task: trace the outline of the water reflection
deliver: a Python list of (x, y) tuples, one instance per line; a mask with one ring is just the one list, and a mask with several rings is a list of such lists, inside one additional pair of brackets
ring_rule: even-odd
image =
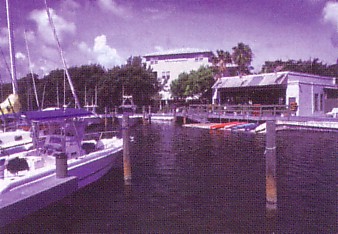
[(112, 171), (100, 181), (82, 190), (73, 196), (71, 204), (59, 203), (33, 215), (7, 228), (6, 232), (48, 232), (53, 231), (64, 233), (94, 232), (109, 233), (288, 233), (336, 233), (337, 186), (336, 163), (338, 148), (338, 135), (330, 133), (288, 132), (277, 133), (277, 149), (278, 167), (277, 171), (278, 205), (278, 215), (276, 228), (266, 216), (265, 157), (265, 136), (242, 133), (216, 132), (211, 133), (207, 130), (184, 128), (178, 126), (158, 124), (145, 125), (131, 129), (131, 135), (135, 140), (129, 144), (132, 166), (132, 187), (127, 197), (124, 192), (122, 171)]

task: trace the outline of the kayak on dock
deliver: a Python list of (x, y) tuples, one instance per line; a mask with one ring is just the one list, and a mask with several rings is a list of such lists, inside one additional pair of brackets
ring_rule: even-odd
[(245, 124), (236, 125), (238, 126), (233, 126), (231, 129), (231, 131), (238, 131), (236, 130), (245, 131), (249, 131), (254, 129), (259, 125), (256, 123), (243, 123)]
[(210, 126), (210, 129), (222, 129), (233, 126), (240, 124), (242, 122), (229, 122), (227, 123), (220, 123), (214, 124)]

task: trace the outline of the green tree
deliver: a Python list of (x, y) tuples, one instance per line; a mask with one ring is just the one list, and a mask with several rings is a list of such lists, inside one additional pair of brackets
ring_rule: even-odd
[(202, 66), (196, 71), (192, 71), (188, 74), (189, 73), (181, 73), (177, 79), (173, 81), (170, 88), (172, 96), (180, 99), (184, 98), (197, 96), (203, 98), (211, 98), (212, 91), (211, 88), (214, 82), (214, 78), (212, 68), (203, 66)]
[(241, 74), (250, 74), (250, 66), (252, 61), (253, 55), (253, 53), (250, 47), (247, 45), (241, 42), (237, 44), (238, 45), (232, 48), (233, 52), (231, 56), (234, 63), (237, 64), (238, 73)]
[(299, 60), (292, 60), (284, 61), (280, 60), (272, 61), (266, 61), (262, 67), (261, 72), (264, 73), (283, 71), (290, 71), (303, 73), (312, 74), (323, 76), (330, 76), (337, 77), (338, 75), (337, 70), (335, 70), (335, 66), (333, 65), (329, 66), (326, 64), (324, 64), (317, 58), (314, 59), (305, 61)]
[(230, 75), (229, 74), (229, 72), (227, 68), (227, 64), (231, 64), (232, 62), (232, 58), (230, 52), (221, 50), (217, 50), (216, 53), (217, 53), (215, 57), (214, 55), (212, 58), (212, 69), (216, 78), (219, 78)]
[(170, 91), (173, 97), (180, 99), (182, 99), (188, 96), (186, 92), (186, 87), (188, 86), (189, 74), (184, 72), (184, 73), (179, 74), (179, 75), (178, 79), (173, 80), (173, 81), (170, 86)]

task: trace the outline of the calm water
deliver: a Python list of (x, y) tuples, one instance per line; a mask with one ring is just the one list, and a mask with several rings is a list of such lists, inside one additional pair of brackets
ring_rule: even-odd
[(337, 233), (337, 172), (338, 134), (300, 131), (278, 132), (277, 137), (278, 171), (278, 215), (276, 220), (266, 219), (265, 202), (265, 162), (264, 153), (265, 137), (243, 133), (213, 132), (206, 130), (185, 128), (166, 124), (154, 124), (150, 126), (139, 126), (131, 130), (133, 140), (130, 144), (131, 150), (133, 184), (130, 188), (123, 186), (122, 170), (113, 170), (98, 182), (87, 187), (73, 196), (28, 217), (7, 227), (3, 232), (38, 233), (45, 232), (72, 233), (268, 233), (274, 231), (278, 233)]

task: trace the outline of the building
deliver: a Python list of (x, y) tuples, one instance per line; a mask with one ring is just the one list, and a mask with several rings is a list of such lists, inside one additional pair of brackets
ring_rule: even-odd
[(297, 105), (297, 110), (296, 115), (301, 116), (323, 116), (334, 107), (338, 107), (338, 77), (325, 77), (308, 74), (292, 72), (277, 72), (264, 74), (229, 77), (224, 77), (216, 81), (212, 88), (213, 90), (213, 104), (231, 104), (235, 105), (242, 104), (281, 105)]
[(156, 74), (161, 86), (160, 96), (163, 101), (168, 102), (168, 100), (172, 99), (170, 91), (170, 85), (174, 80), (178, 78), (179, 74), (184, 72), (188, 73), (193, 70), (197, 70), (201, 66), (211, 65), (211, 59), (214, 54), (210, 51), (205, 51), (189, 50), (183, 51), (172, 51), (150, 54), (143, 56), (145, 60), (146, 65), (151, 67)]

